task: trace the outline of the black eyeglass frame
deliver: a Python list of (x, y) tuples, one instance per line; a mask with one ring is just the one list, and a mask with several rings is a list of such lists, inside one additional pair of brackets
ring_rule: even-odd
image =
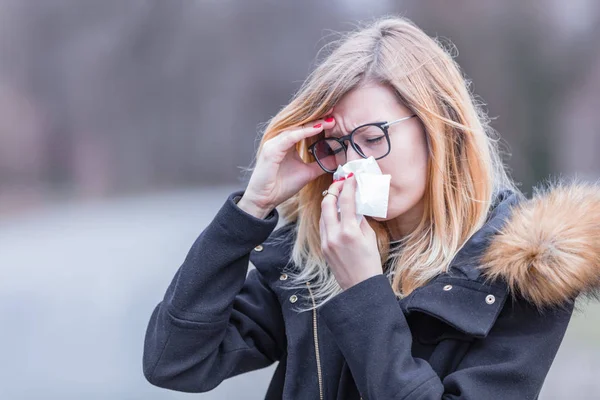
[(377, 160), (384, 158), (391, 152), (391, 143), (388, 130), (389, 126), (409, 119), (418, 116), (414, 114), (389, 122), (379, 122), (363, 124), (355, 128), (350, 134), (337, 138), (336, 137), (322, 138), (309, 146), (308, 151), (315, 159), (321, 168), (328, 173), (334, 173), (336, 170), (331, 170), (324, 167), (319, 158), (315, 156), (315, 148), (320, 142), (324, 142), (330, 140), (334, 140), (340, 143), (345, 153), (346, 158), (347, 156), (347, 146), (344, 142), (349, 141), (354, 150), (362, 157), (366, 159), (367, 157), (354, 142), (353, 137), (358, 130), (367, 126), (374, 126), (380, 129), (384, 133), (388, 146), (388, 151), (382, 156), (375, 158)]

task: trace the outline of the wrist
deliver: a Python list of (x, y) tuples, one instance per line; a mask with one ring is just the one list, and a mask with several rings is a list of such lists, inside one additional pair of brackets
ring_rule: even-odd
[(377, 275), (379, 275), (382, 273), (369, 273), (371, 274), (366, 274), (359, 277), (354, 277), (348, 278), (348, 279), (341, 282), (338, 282), (343, 291), (347, 290)]
[(247, 213), (255, 217), (260, 219), (264, 219), (271, 213), (272, 209), (261, 207), (257, 205), (243, 196), (237, 203), (237, 206), (242, 210)]

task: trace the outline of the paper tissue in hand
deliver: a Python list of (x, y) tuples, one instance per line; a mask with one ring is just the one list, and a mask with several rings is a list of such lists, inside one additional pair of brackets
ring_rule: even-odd
[(355, 194), (357, 218), (359, 222), (363, 215), (384, 218), (387, 216), (388, 201), (391, 175), (383, 175), (375, 159), (372, 156), (365, 159), (354, 160), (338, 167), (333, 176), (334, 180), (344, 179), (352, 172), (357, 184), (356, 194)]

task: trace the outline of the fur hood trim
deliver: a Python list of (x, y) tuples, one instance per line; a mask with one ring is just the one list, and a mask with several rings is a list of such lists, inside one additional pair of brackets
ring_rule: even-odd
[(482, 257), (480, 267), (484, 276), (491, 280), (502, 279), (507, 283), (512, 294), (517, 294), (534, 304), (539, 308), (563, 305), (573, 300), (580, 294), (586, 297), (600, 300), (600, 185), (581, 183), (550, 183), (544, 188), (536, 188), (532, 199), (522, 201), (513, 207), (512, 212), (506, 223), (494, 237)]

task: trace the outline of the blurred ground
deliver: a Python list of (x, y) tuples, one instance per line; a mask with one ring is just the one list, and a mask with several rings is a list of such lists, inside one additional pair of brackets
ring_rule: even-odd
[[(225, 382), (213, 392), (203, 395), (178, 393), (155, 388), (144, 380), (141, 364), (144, 333), (150, 315), (194, 240), (215, 214), (227, 196), (235, 187), (228, 186), (160, 194), (156, 196), (79, 204), (62, 203), (45, 211), (0, 221), (0, 323), (0, 338), (2, 358), (0, 365), (0, 399), (14, 400), (53, 399), (75, 400), (192, 399), (263, 399), (273, 367), (241, 376)], [(543, 389), (541, 400), (597, 399), (600, 392), (600, 306), (588, 306), (585, 314), (575, 316)]]

